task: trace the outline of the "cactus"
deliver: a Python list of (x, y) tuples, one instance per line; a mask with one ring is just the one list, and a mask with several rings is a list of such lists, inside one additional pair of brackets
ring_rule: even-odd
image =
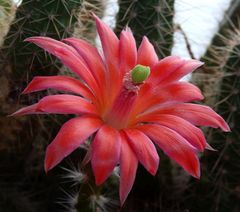
[[(26, 38), (33, 36), (46, 35), (58, 39), (70, 36), (73, 32), (77, 18), (75, 13), (81, 4), (81, 0), (69, 0), (71, 1), (55, 0), (51, 1), (23, 0), (16, 13), (16, 17), (12, 24), (8, 33), (0, 50), (0, 63), (1, 75), (0, 79), (1, 83), (0, 106), (1, 113), (0, 126), (0, 135), (2, 138), (0, 148), (0, 166), (2, 170), (6, 170), (6, 177), (0, 179), (1, 187), (7, 188), (8, 196), (4, 199), (0, 198), (0, 211), (14, 210), (25, 211), (46, 211), (55, 204), (56, 199), (60, 192), (58, 188), (58, 182), (60, 182), (54, 174), (47, 177), (43, 172), (43, 165), (44, 152), (47, 144), (56, 133), (58, 125), (49, 124), (49, 118), (45, 117), (37, 118), (18, 118), (6, 117), (20, 105), (24, 104), (24, 101), (19, 103), (18, 98), (19, 94), (27, 84), (26, 80), (30, 80), (35, 75), (49, 75), (57, 72), (59, 67), (56, 59), (48, 55), (35, 46), (22, 41)], [(26, 101), (35, 101), (39, 97), (36, 96)], [(22, 208), (12, 209), (17, 207), (20, 201), (22, 204)], [(64, 119), (55, 118), (58, 122), (62, 123)], [(24, 209), (25, 205), (30, 210)], [(36, 209), (41, 205), (40, 210)], [(14, 201), (10, 200), (14, 197)]]
[(151, 42), (154, 46), (160, 58), (170, 55), (173, 42), (173, 34), (174, 30), (173, 23), (173, 14), (174, 0), (167, 1), (165, 0), (153, 0), (149, 1), (141, 0), (137, 0), (133, 1), (129, 0), (119, 0), (119, 11), (117, 17), (117, 22), (115, 31), (119, 34), (122, 29), (126, 26), (129, 26), (132, 30), (138, 44), (140, 44), (141, 40), (143, 36), (147, 36)]
[[(58, 0), (50, 1), (31, 1), (24, 0), (17, 10), (16, 14), (16, 18), (12, 24), (1, 49), (0, 50), (0, 68), (2, 73), (1, 80), (5, 83), (1, 83), (0, 87), (2, 91), (0, 98), (0, 106), (2, 113), (3, 122), (1, 122), (0, 134), (4, 135), (5, 145), (9, 144), (9, 140), (17, 140), (17, 134), (21, 135), (21, 131), (26, 123), (25, 119), (20, 118), (15, 120), (5, 116), (12, 112), (19, 104), (16, 93), (20, 93), (26, 85), (26, 79), (30, 80), (35, 75), (48, 75), (57, 71), (57, 60), (48, 55), (35, 46), (22, 42), (25, 38), (38, 35), (47, 35), (59, 39), (70, 35), (77, 20), (75, 13), (81, 3), (75, 0), (67, 1)], [(12, 128), (6, 130), (6, 122), (10, 124)], [(35, 101), (36, 97), (29, 101)], [(25, 138), (29, 146), (30, 142)], [(19, 103), (24, 105), (24, 102)], [(4, 133), (9, 132), (7, 135)], [(35, 125), (37, 122), (35, 119)]]
[(215, 212), (216, 211), (222, 212), (227, 211), (240, 211), (239, 194), (239, 179), (240, 175), (239, 166), (240, 157), (239, 154), (240, 150), (239, 135), (239, 126), (240, 122), (239, 111), (239, 100), (240, 78), (239, 72), (240, 60), (239, 56), (240, 48), (240, 42), (239, 42), (233, 49), (228, 59), (226, 64), (223, 68), (225, 75), (221, 82), (218, 97), (217, 111), (222, 114), (225, 119), (229, 122), (232, 132), (225, 136), (221, 135), (215, 130), (208, 131), (208, 140), (214, 148), (218, 150), (217, 152), (209, 153), (204, 157), (202, 161), (203, 175), (201, 181), (192, 184), (188, 190), (197, 194), (186, 201), (195, 204), (190, 206), (190, 208), (197, 212), (206, 210)]
[(79, 0), (61, 1), (63, 0), (45, 1), (31, 1), (24, 0), (17, 11), (15, 20), (11, 27), (1, 50), (2, 52), (1, 64), (10, 63), (14, 74), (15, 78), (24, 78), (31, 73), (32, 74), (36, 74), (40, 72), (43, 74), (50, 73), (56, 70), (57, 61), (37, 48), (36, 46), (23, 42), (25, 38), (33, 36), (39, 36), (39, 35), (52, 37), (56, 39), (61, 39), (70, 35), (73, 31), (73, 27), (77, 20), (75, 12), (81, 4)]
[(23, 42), (25, 38), (40, 35), (46, 35), (58, 39), (69, 36), (72, 31), (77, 20), (75, 16), (75, 12), (81, 4), (80, 1), (75, 0), (65, 1), (60, 0), (48, 1), (41, 1), (29, 0), (31, 1), (24, 0), (17, 10), (15, 20), (11, 26), (0, 51), (0, 69), (3, 74), (2, 77), (9, 83), (1, 84), (1, 90), (9, 90), (9, 93), (5, 92), (4, 96), (1, 96), (1, 108), (4, 107), (2, 111), (4, 115), (10, 114), (12, 109), (17, 107), (17, 99), (13, 99), (14, 94), (22, 91), (26, 84), (25, 79), (29, 80), (35, 75), (49, 75), (54, 72), (57, 72), (57, 65), (58, 63), (56, 59), (46, 54), (36, 46)]
[(217, 152), (209, 152), (202, 160), (203, 173), (202, 180), (197, 183), (192, 183), (187, 192), (191, 191), (196, 194), (188, 199), (190, 210), (199, 211), (209, 211), (213, 212), (217, 211), (221, 212), (228, 211), (240, 211), (239, 196), (239, 181), (240, 173), (238, 165), (240, 161), (239, 150), (240, 152), (239, 133), (239, 126), (240, 122), (239, 111), (240, 69), (240, 27), (239, 23), (240, 17), (239, 13), (240, 3), (238, 0), (234, 0), (229, 8), (225, 17), (220, 26), (219, 32), (214, 37), (211, 44), (203, 58), (206, 64), (205, 68), (202, 71), (200, 80), (198, 74), (194, 74), (194, 80), (200, 83), (205, 92), (206, 102), (215, 106), (215, 110), (227, 120), (231, 127), (232, 133), (224, 136), (219, 134), (216, 130), (207, 131), (207, 140), (212, 146), (218, 150)]
[(217, 96), (219, 92), (221, 82), (225, 74), (224, 72), (224, 68), (230, 55), (238, 40), (239, 35), (237, 31), (235, 31), (235, 27), (238, 25), (239, 17), (240, 2), (237, 0), (233, 0), (225, 14), (223, 19), (219, 25), (219, 30), (213, 38), (212, 41), (203, 57), (201, 59), (205, 64), (204, 68), (197, 72), (193, 73), (192, 80), (195, 83), (200, 87), (203, 92), (204, 96), (206, 97), (205, 102), (207, 105), (214, 106), (218, 100)]

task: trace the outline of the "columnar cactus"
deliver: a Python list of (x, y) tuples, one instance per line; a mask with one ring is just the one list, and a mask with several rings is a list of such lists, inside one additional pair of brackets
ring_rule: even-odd
[(239, 192), (240, 185), (239, 181), (240, 175), (239, 167), (240, 157), (239, 153), (240, 151), (239, 135), (240, 127), (239, 105), (240, 77), (240, 59), (239, 55), (240, 49), (240, 39), (232, 50), (227, 60), (226, 64), (222, 69), (224, 76), (220, 83), (216, 105), (216, 110), (223, 115), (230, 125), (232, 132), (226, 136), (224, 136), (215, 130), (208, 131), (208, 140), (217, 151), (209, 153), (202, 159), (203, 165), (203, 175), (202, 180), (197, 183), (192, 183), (187, 192), (195, 193), (195, 196), (189, 196), (188, 202), (190, 203), (190, 210), (193, 209), (198, 212), (207, 210), (213, 212), (217, 211), (221, 212), (230, 211), (240, 211)]
[(234, 0), (230, 6), (222, 23), (218, 32), (215, 36), (212, 42), (202, 60), (205, 61), (205, 67), (202, 71), (200, 80), (198, 74), (194, 74), (194, 80), (200, 83), (205, 92), (206, 102), (213, 105), (218, 112), (223, 115), (230, 125), (232, 132), (224, 136), (215, 130), (207, 131), (208, 135), (208, 142), (218, 151), (210, 153), (202, 159), (204, 164), (203, 173), (203, 180), (192, 184), (187, 192), (191, 191), (196, 194), (188, 199), (187, 202), (192, 203), (189, 208), (195, 211), (217, 211), (221, 212), (230, 211), (240, 211), (240, 201), (239, 191), (240, 185), (239, 181), (240, 173), (239, 169), (240, 155), (239, 156), (240, 149), (239, 134), (240, 118), (239, 113), (240, 103), (239, 99), (240, 89), (240, 23), (239, 25), (240, 16), (239, 12), (240, 4), (239, 0)]

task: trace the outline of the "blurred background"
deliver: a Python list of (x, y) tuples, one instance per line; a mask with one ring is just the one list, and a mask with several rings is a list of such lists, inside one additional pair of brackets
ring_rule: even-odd
[[(21, 1), (0, 0), (0, 139), (0, 212), (46, 212), (50, 211), (83, 212), (94, 211), (101, 212), (115, 211), (138, 212), (236, 212), (240, 211), (240, 99), (240, 0), (95, 0), (25, 0)], [(102, 187), (96, 187), (88, 167), (83, 171), (80, 163), (87, 151), (88, 144), (77, 150), (46, 175), (43, 169), (43, 164), (46, 147), (55, 136), (62, 124), (71, 117), (54, 115), (15, 117), (7, 117), (19, 108), (37, 102), (43, 95), (55, 93), (51, 90), (29, 95), (21, 95), (22, 91), (34, 76), (70, 74), (68, 70), (55, 58), (33, 45), (22, 41), (28, 37), (41, 35), (59, 39), (72, 36), (84, 39), (100, 48), (94, 22), (91, 16), (91, 12), (95, 13), (111, 26), (117, 34), (127, 25), (131, 28), (138, 44), (145, 34), (152, 42), (160, 58), (170, 55), (177, 55), (187, 58), (199, 59), (206, 64), (186, 79), (200, 87), (205, 97), (204, 104), (211, 106), (217, 112), (223, 116), (232, 129), (231, 133), (223, 133), (216, 129), (204, 129), (207, 140), (216, 151), (206, 151), (200, 155), (202, 176), (200, 180), (194, 179), (184, 172), (181, 168), (171, 161), (160, 151), (161, 163), (157, 174), (154, 178), (140, 166), (137, 175), (133, 188), (124, 206), (120, 209), (118, 199), (118, 169)]]

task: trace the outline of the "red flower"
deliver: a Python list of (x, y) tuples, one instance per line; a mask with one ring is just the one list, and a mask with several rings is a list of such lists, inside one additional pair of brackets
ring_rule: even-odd
[(109, 27), (95, 17), (98, 32), (101, 40), (103, 51), (103, 57), (96, 49), (84, 40), (69, 38), (65, 39), (61, 42), (45, 37), (33, 37), (26, 40), (36, 44), (57, 57), (78, 76), (81, 80), (65, 76), (35, 77), (23, 92), (25, 94), (50, 88), (73, 93), (76, 95), (65, 94), (51, 95), (43, 98), (37, 103), (19, 110), (13, 115), (20, 115), (42, 113), (74, 114), (78, 115), (64, 124), (55, 138), (47, 148), (45, 163), (45, 171), (50, 170), (93, 135), (91, 146), (91, 163), (97, 185), (102, 184), (111, 174), (116, 165), (120, 164), (120, 198), (122, 205), (134, 183), (138, 161), (154, 176), (159, 166), (159, 157), (154, 145), (159, 146), (170, 158), (174, 160), (190, 174), (196, 178), (200, 178), (200, 167), (197, 153), (206, 149), (206, 143), (203, 133), (197, 126), (210, 126), (215, 128), (219, 127), (224, 131), (229, 131), (229, 127), (224, 120), (209, 107), (196, 104), (186, 103), (191, 101), (204, 99), (201, 93), (197, 87), (187, 82), (178, 82), (183, 77), (203, 64), (197, 60), (185, 60), (178, 57), (172, 56), (159, 60), (152, 45), (145, 36), (139, 48), (136, 48), (135, 40), (129, 27), (122, 31), (119, 40)]

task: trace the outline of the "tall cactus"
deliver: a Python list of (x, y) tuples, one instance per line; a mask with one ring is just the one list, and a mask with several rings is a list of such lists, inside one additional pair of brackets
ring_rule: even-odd
[(238, 211), (240, 210), (240, 200), (239, 191), (240, 185), (239, 181), (240, 175), (239, 166), (240, 158), (239, 151), (240, 153), (239, 133), (240, 129), (239, 102), (240, 78), (239, 72), (240, 62), (239, 51), (240, 53), (240, 41), (238, 41), (228, 58), (226, 65), (222, 68), (225, 74), (219, 87), (218, 100), (216, 110), (223, 115), (224, 118), (229, 122), (232, 132), (226, 136), (222, 136), (215, 130), (208, 131), (208, 140), (215, 149), (219, 150), (214, 153), (208, 154), (204, 157), (202, 163), (203, 175), (201, 180), (197, 183), (192, 184), (189, 189), (196, 194), (186, 201), (190, 203), (194, 203), (194, 205), (190, 204), (190, 209), (194, 209), (194, 211), (198, 212), (207, 210), (213, 212)]
[(138, 44), (140, 43), (143, 36), (147, 36), (153, 44), (160, 58), (170, 55), (173, 42), (173, 31), (174, 33), (173, 20), (174, 0), (167, 1), (165, 0), (152, 0), (148, 1), (144, 0), (134, 0), (136, 1), (128, 0), (119, 0), (119, 11), (117, 16), (117, 20), (116, 33), (120, 33), (123, 27), (128, 26), (131, 28)]
[[(206, 80), (202, 81), (198, 79), (199, 75), (197, 73), (193, 79), (198, 81), (205, 91), (206, 101), (214, 106), (218, 113), (220, 113), (230, 125), (232, 132), (226, 136), (221, 135), (215, 130), (211, 130), (207, 132), (207, 138), (211, 145), (219, 151), (207, 154), (202, 161), (203, 167), (203, 176), (201, 181), (190, 186), (191, 192), (196, 192), (195, 196), (190, 197), (187, 201), (191, 203), (189, 208), (195, 211), (209, 211), (213, 212), (236, 211), (240, 211), (240, 200), (239, 191), (240, 185), (239, 181), (240, 173), (239, 169), (240, 155), (239, 131), (240, 121), (239, 111), (240, 105), (239, 97), (240, 85), (240, 38), (240, 23), (239, 25), (240, 16), (239, 12), (240, 4), (239, 0), (233, 0), (231, 5), (220, 27), (219, 31), (213, 39), (212, 42), (203, 58), (206, 64), (202, 74)], [(212, 84), (205, 84), (210, 80), (212, 79)]]
[[(56, 123), (55, 127), (49, 124), (49, 118), (44, 117), (38, 118), (11, 118), (6, 116), (10, 114), (18, 107), (18, 104), (24, 104), (24, 102), (19, 103), (17, 97), (26, 85), (26, 80), (30, 80), (35, 75), (47, 75), (58, 72), (57, 66), (58, 62), (54, 57), (51, 57), (38, 48), (23, 41), (25, 38), (33, 36), (46, 35), (57, 39), (61, 39), (71, 35), (77, 21), (76, 12), (81, 4), (81, 0), (72, 0), (68, 1), (56, 0), (51, 1), (43, 0), (39, 1), (35, 0), (23, 0), (16, 13), (16, 18), (12, 24), (0, 50), (0, 70), (1, 74), (0, 79), (0, 108), (1, 112), (0, 117), (0, 134), (1, 138), (0, 151), (0, 166), (5, 174), (0, 176), (0, 183), (2, 188), (0, 192), (0, 196), (5, 198), (0, 198), (0, 211), (46, 211), (54, 205), (56, 201), (55, 197), (60, 193), (55, 175), (50, 175), (47, 179), (43, 173), (42, 163), (44, 156), (44, 151), (48, 141), (55, 135)], [(39, 97), (35, 97), (26, 101), (35, 101)], [(6, 191), (8, 195), (4, 195), (3, 191)], [(64, 121), (57, 118), (58, 122)]]

